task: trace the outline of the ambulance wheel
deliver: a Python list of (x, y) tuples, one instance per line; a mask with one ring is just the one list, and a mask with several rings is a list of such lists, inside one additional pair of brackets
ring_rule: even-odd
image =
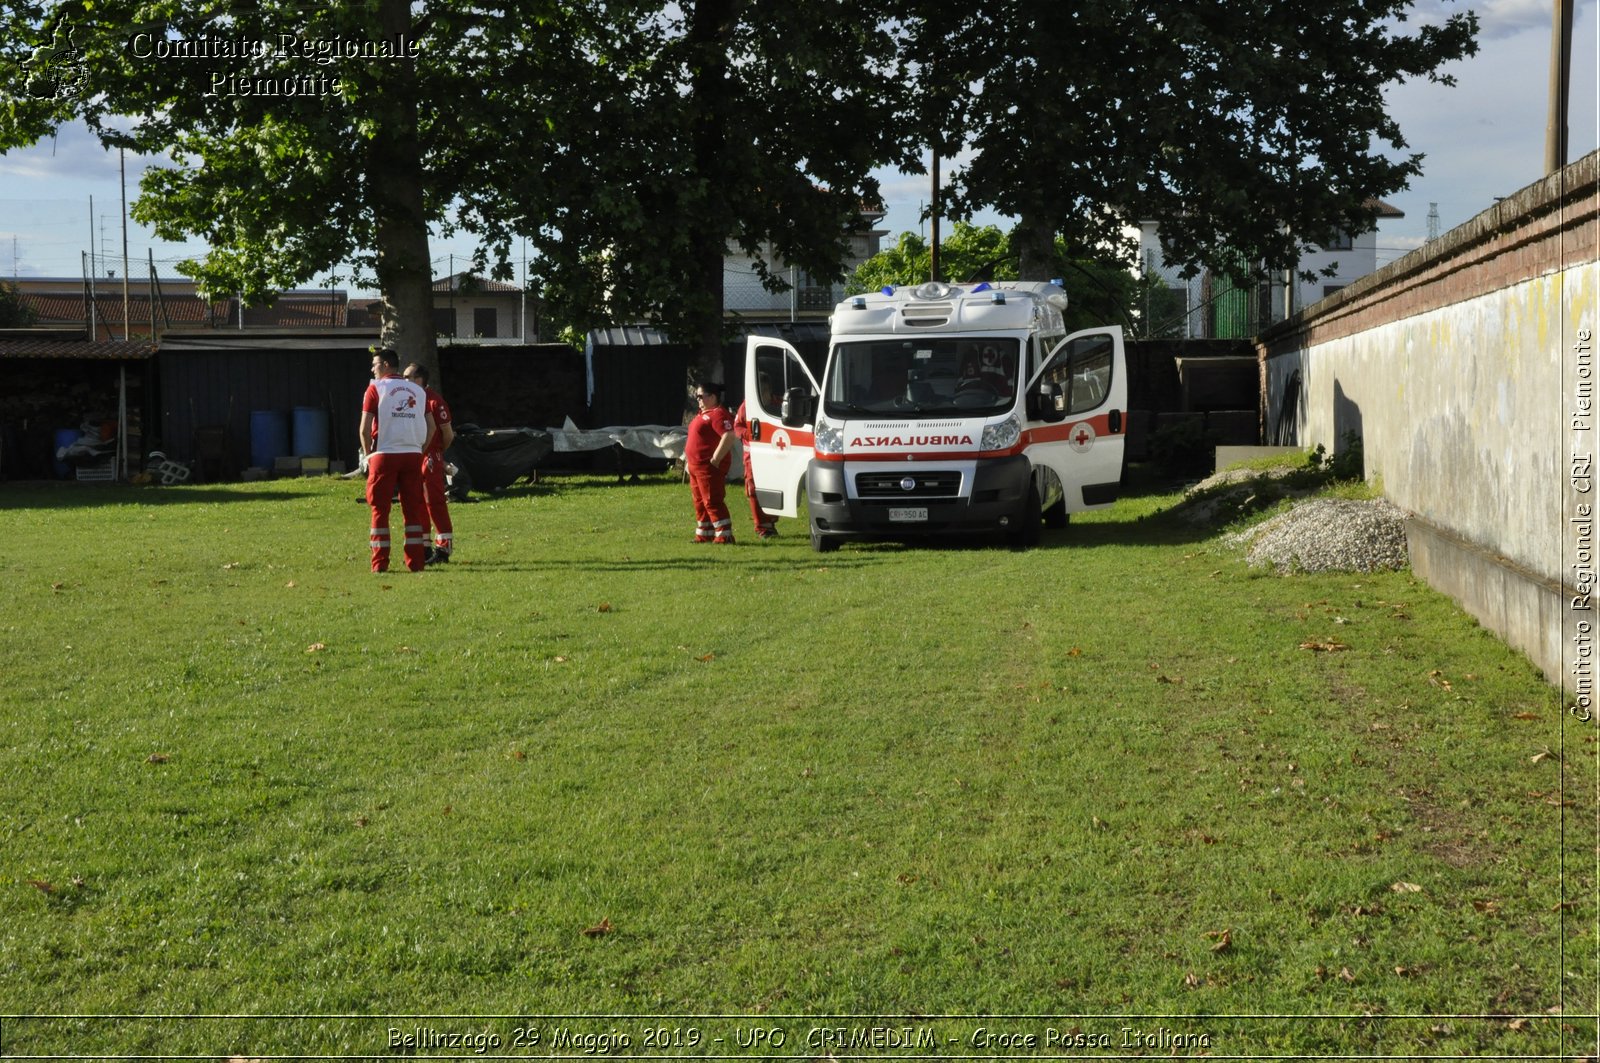
[(821, 533), (813, 523), (810, 533), (811, 544), (814, 551), (820, 553), (832, 552), (838, 549), (840, 544), (838, 537)]
[(1069, 524), (1070, 515), (1066, 509), (1064, 496), (1044, 510), (1042, 515), (1044, 527), (1051, 529), (1059, 529), (1066, 528)]
[(1040, 500), (1036, 489), (1030, 487), (1021, 515), (1019, 526), (1011, 534), (1011, 544), (1021, 548), (1029, 548), (1039, 544), (1042, 531), (1042, 516)]

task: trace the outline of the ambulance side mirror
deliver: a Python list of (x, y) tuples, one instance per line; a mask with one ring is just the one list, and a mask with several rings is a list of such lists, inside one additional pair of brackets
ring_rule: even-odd
[(1066, 418), (1066, 399), (1062, 386), (1057, 382), (1041, 381), (1036, 392), (1028, 396), (1029, 414), (1031, 418), (1049, 423), (1058, 423)]
[(799, 427), (811, 423), (811, 403), (808, 389), (801, 387), (794, 387), (787, 390), (782, 401), (781, 418), (784, 425), (790, 427)]

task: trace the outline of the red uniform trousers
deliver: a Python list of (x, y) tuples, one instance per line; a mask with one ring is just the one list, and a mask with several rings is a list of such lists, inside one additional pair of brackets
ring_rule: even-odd
[(721, 543), (733, 543), (731, 515), (725, 501), (726, 467), (703, 463), (692, 463), (686, 466), (690, 478), (695, 514), (697, 523), (695, 541), (700, 542), (715, 541)]
[(431, 527), (434, 533), (434, 546), (447, 553), (453, 548), (453, 528), (447, 502), (447, 489), (445, 479), (445, 460), (441, 454), (434, 453), (427, 456), (423, 464), (423, 488), (426, 514), (423, 526), (423, 536), (426, 541)]
[(752, 519), (759, 537), (764, 538), (775, 532), (776, 517), (768, 514), (762, 509), (757, 500), (755, 482), (750, 455), (747, 449), (743, 452), (744, 482), (744, 490), (749, 503)]
[(422, 453), (373, 453), (368, 456), (367, 494), (371, 512), (370, 546), (372, 572), (388, 571), (390, 556), (390, 511), (394, 494), (398, 488), (404, 522), (404, 555), (406, 566), (412, 572), (422, 571), (425, 565), (426, 541), (424, 530), (426, 511), (423, 495)]

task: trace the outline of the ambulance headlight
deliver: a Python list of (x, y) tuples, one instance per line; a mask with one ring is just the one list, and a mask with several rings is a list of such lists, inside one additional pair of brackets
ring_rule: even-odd
[(835, 425), (819, 417), (815, 427), (814, 442), (815, 453), (819, 455), (835, 455), (842, 454), (844, 441), (842, 426)]
[(979, 447), (984, 451), (1006, 450), (1015, 445), (1020, 437), (1020, 423), (1014, 414), (1003, 421), (984, 426)]

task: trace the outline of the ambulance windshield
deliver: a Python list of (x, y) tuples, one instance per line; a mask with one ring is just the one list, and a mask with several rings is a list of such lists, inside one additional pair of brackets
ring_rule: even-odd
[(989, 416), (1011, 410), (1015, 399), (1021, 346), (1015, 338), (975, 337), (928, 337), (841, 343), (835, 348), (824, 396), (824, 412), (831, 417), (930, 415), (960, 417)]

